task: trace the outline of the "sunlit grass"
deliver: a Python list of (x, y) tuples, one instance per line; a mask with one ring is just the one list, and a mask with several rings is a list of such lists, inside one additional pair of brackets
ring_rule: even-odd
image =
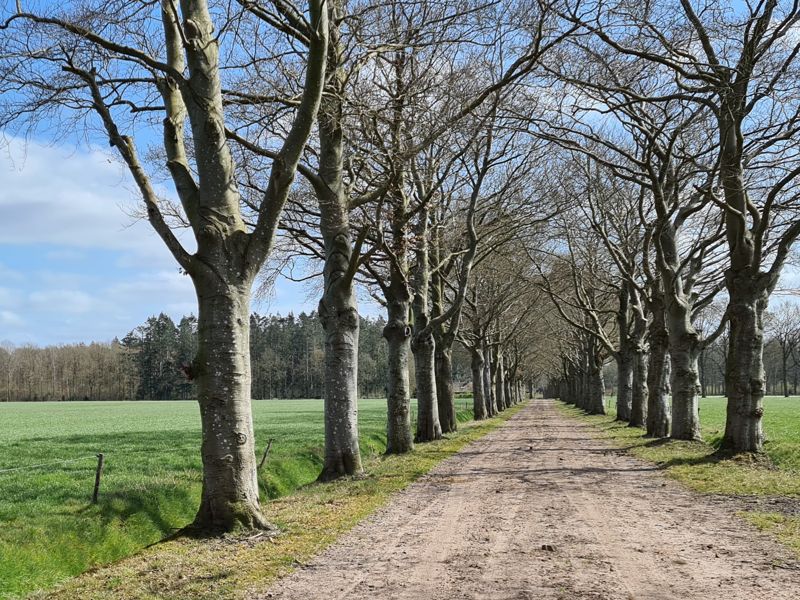
[(696, 490), (709, 493), (761, 495), (800, 496), (800, 398), (765, 398), (764, 430), (767, 438), (765, 445), (766, 460), (746, 456), (729, 458), (717, 455), (717, 447), (724, 431), (725, 419), (725, 398), (701, 399), (700, 411), (703, 442), (692, 442), (655, 440), (644, 437), (644, 431), (616, 421), (613, 405), (606, 416), (586, 416), (572, 406), (564, 409), (598, 426), (604, 433), (629, 449), (632, 454), (659, 464), (666, 468), (670, 476), (676, 477)]
[[(80, 402), (72, 403), (0, 403), (0, 470), (79, 457), (87, 460), (37, 469), (0, 474), (0, 598), (9, 598), (52, 585), (93, 566), (113, 562), (159, 540), (190, 522), (199, 502), (201, 480), (199, 411), (195, 402)], [(259, 481), (265, 499), (284, 496), (315, 480), (322, 466), (324, 436), (322, 400), (254, 401), (254, 420), (259, 456), (270, 438), (275, 439)], [(359, 414), (361, 450), (367, 460), (380, 456), (385, 449), (386, 400), (361, 400)], [(106, 463), (98, 505), (90, 504), (97, 452), (105, 453)], [(460, 411), (459, 418), (468, 419), (472, 413)]]
[[(615, 443), (635, 456), (656, 463), (665, 469), (666, 474), (698, 492), (729, 495), (800, 497), (800, 398), (769, 397), (765, 399), (763, 424), (766, 438), (764, 457), (744, 456), (726, 456), (718, 453), (718, 447), (724, 432), (726, 404), (725, 398), (714, 397), (701, 400), (700, 413), (703, 442), (691, 442), (668, 440), (655, 440), (644, 437), (644, 431), (616, 421), (613, 403), (607, 416), (588, 416), (572, 406), (560, 405), (565, 412), (593, 424)], [(772, 532), (778, 539), (800, 552), (800, 517), (762, 512), (742, 512), (745, 517), (760, 528)]]
[(338, 537), (387, 501), (391, 494), (402, 489), (442, 460), (499, 425), (517, 411), (517, 406), (488, 421), (465, 423), (458, 432), (441, 441), (417, 445), (415, 452), (403, 456), (368, 455), (365, 461), (366, 477), (305, 486), (268, 504), (269, 518), (280, 528), (277, 537), (237, 538), (202, 540), (183, 538), (159, 544), (116, 563), (69, 580), (54, 591), (40, 596), (64, 600), (126, 600), (158, 598), (172, 600), (198, 599), (209, 600), (249, 598), (262, 592), (269, 584), (321, 551)]

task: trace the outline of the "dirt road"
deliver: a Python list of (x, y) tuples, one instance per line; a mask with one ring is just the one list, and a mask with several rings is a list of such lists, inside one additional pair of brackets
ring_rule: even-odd
[(663, 477), (653, 466), (621, 454), (595, 435), (593, 428), (561, 415), (552, 401), (537, 400), (500, 428), (447, 460), (303, 568), (274, 585), (263, 598), (302, 599), (557, 599), (800, 599), (800, 566), (784, 548), (733, 515), (733, 507), (690, 492)]

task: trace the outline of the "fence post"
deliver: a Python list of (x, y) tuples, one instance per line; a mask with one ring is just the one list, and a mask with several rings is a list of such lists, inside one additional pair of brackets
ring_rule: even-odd
[(93, 504), (97, 504), (101, 479), (102, 474), (104, 466), (104, 454), (102, 453), (97, 454), (98, 462), (96, 470), (95, 480), (92, 501)]
[(273, 438), (269, 438), (268, 443), (265, 450), (262, 458), (259, 465), (258, 464), (258, 469), (261, 469), (265, 463), (267, 458), (273, 442)]

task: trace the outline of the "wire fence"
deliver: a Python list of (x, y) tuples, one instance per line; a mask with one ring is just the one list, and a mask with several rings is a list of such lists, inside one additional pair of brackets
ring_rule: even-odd
[(98, 460), (98, 454), (94, 454), (71, 459), (64, 459), (52, 462), (32, 465), (28, 465), (4, 469), (0, 469), (0, 475), (19, 471), (32, 470), (64, 465), (92, 459), (90, 460)]
[(0, 469), (0, 476), (12, 473), (58, 467), (62, 468), (66, 465), (89, 460), (96, 460), (97, 464), (95, 472), (94, 484), (92, 494), (92, 503), (97, 505), (102, 475), (104, 470), (105, 456), (102, 452), (94, 455), (87, 455), (69, 459), (64, 459), (46, 463), (41, 463), (33, 465), (25, 465), (16, 467)]

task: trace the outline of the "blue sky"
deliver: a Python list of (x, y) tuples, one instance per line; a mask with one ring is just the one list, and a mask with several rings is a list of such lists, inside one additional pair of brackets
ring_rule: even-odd
[[(106, 150), (47, 145), (8, 138), (0, 151), (0, 343), (44, 345), (108, 340), (123, 336), (151, 315), (164, 312), (175, 318), (197, 311), (191, 279), (179, 273), (176, 263), (147, 223), (131, 217), (139, 199), (124, 167)], [(253, 309), (262, 313), (297, 313), (316, 309), (317, 292), (308, 285), (281, 280), (270, 299), (254, 302)], [(800, 289), (800, 271), (795, 266), (784, 274), (780, 288)], [(361, 314), (378, 315), (382, 310), (363, 296), (360, 305)], [(772, 304), (786, 298), (779, 292)], [(191, 239), (185, 239), (186, 246), (191, 248)]]
[[(190, 279), (180, 274), (171, 256), (147, 223), (130, 216), (138, 204), (132, 183), (123, 167), (106, 150), (55, 146), (6, 138), (8, 145), (0, 148), (0, 342), (39, 345), (110, 340), (124, 335), (154, 313), (165, 312), (176, 318), (195, 311), (195, 296)], [(270, 300), (254, 303), (255, 311), (283, 313), (314, 310), (313, 293), (304, 285), (281, 281)]]

